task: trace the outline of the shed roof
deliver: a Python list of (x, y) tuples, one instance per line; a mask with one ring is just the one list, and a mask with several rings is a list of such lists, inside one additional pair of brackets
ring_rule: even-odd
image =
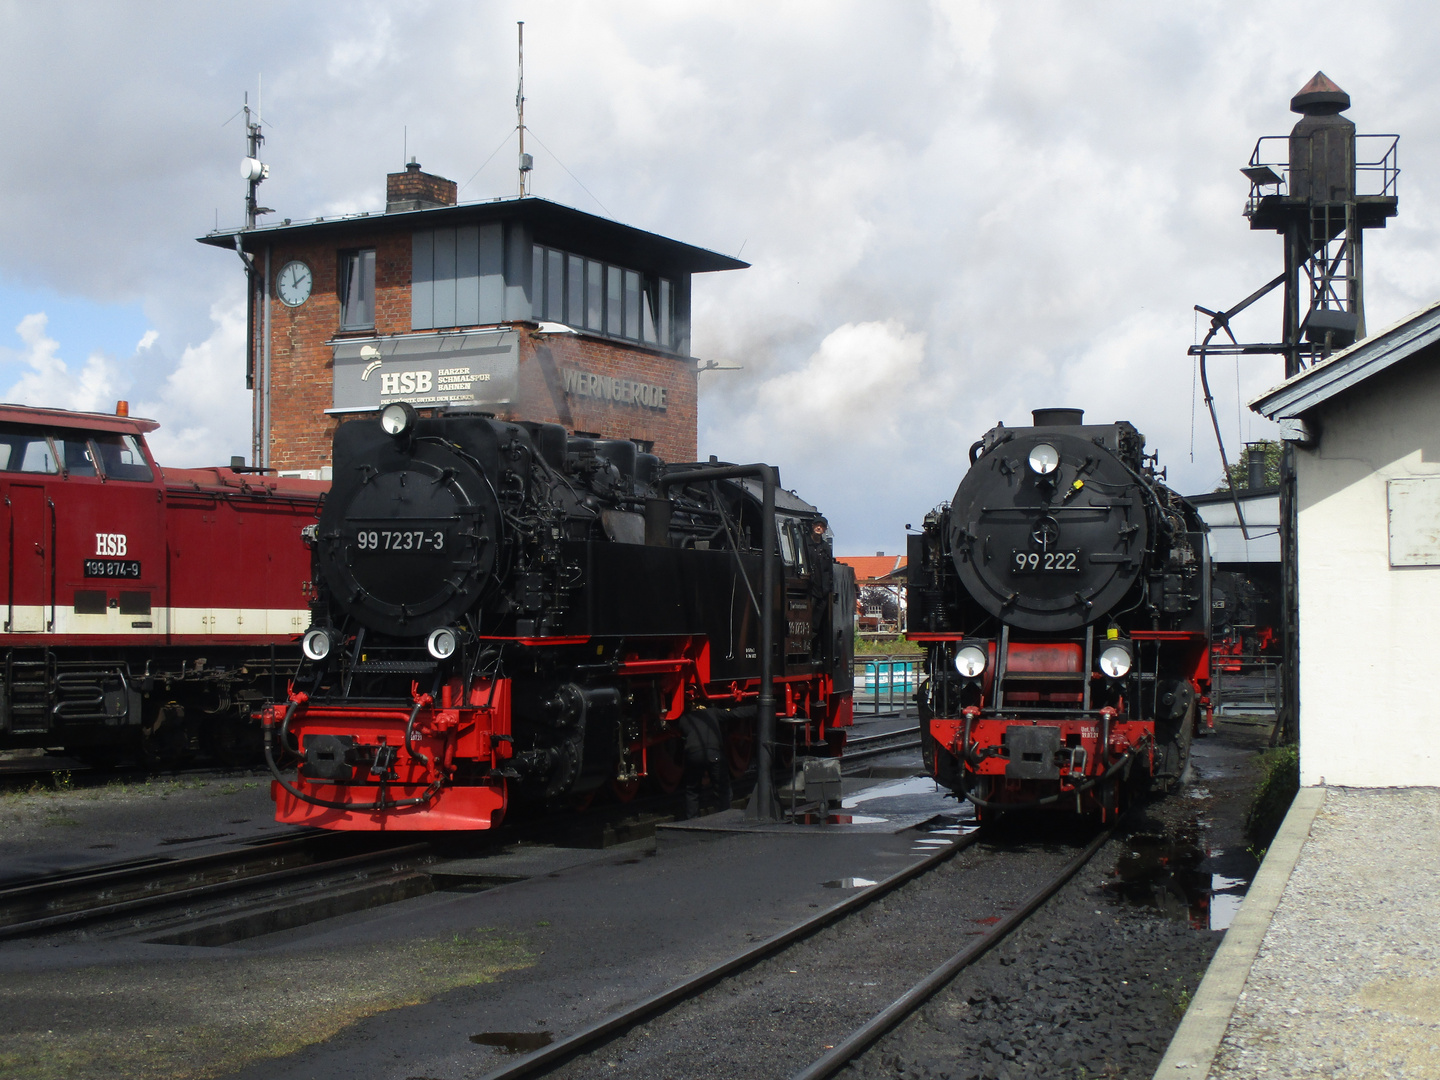
[(1290, 378), (1250, 402), (1251, 409), (1273, 420), (1299, 417), (1440, 340), (1440, 300), (1363, 340)]
[(198, 238), (199, 242), (223, 248), (234, 248), (237, 236), (247, 251), (257, 251), (267, 244), (313, 239), (322, 235), (351, 233), (358, 229), (405, 232), (462, 225), (519, 220), (531, 225), (537, 243), (551, 244), (579, 254), (605, 258), (640, 268), (693, 273), (748, 268), (749, 263), (538, 197), (526, 196), (394, 212), (369, 212), (259, 225), (253, 228), (219, 229)]

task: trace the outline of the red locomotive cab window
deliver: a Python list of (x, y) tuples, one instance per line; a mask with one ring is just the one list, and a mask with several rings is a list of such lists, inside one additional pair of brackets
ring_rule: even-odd
[(64, 472), (70, 477), (94, 477), (98, 475), (94, 454), (89, 444), (89, 440), (82, 435), (57, 434), (53, 439), (61, 458)]
[(55, 450), (45, 433), (7, 427), (0, 429), (0, 471), (39, 474), (54, 474), (59, 472)]
[(138, 439), (132, 435), (116, 433), (98, 433), (91, 437), (94, 450), (98, 455), (101, 470), (107, 479), (151, 482), (154, 478), (153, 473), (145, 458)]

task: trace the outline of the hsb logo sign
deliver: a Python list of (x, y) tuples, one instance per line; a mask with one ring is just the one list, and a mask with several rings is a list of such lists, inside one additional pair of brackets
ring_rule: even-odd
[(95, 556), (125, 556), (127, 552), (127, 534), (97, 533)]
[(430, 371), (421, 371), (381, 373), (381, 395), (428, 393), (432, 388), (432, 375)]

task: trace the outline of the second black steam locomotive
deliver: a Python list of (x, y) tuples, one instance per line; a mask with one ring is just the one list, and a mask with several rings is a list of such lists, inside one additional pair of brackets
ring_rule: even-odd
[(992, 429), (970, 449), (971, 466), (951, 501), (926, 516), (922, 532), (909, 540), (909, 638), (927, 646), (926, 677), (918, 694), (925, 765), (941, 783), (974, 803), (982, 816), (1025, 806), (1051, 806), (1106, 815), (1120, 804), (1127, 789), (1173, 785), (1183, 773), (1199, 714), (1208, 705), (1210, 588), (1206, 528), (1193, 507), (1165, 485), (1141, 434), (1128, 422), (1085, 426), (1081, 409), (1035, 410), (1033, 427)]
[(484, 829), (497, 823), (514, 800), (562, 804), (606, 788), (625, 799), (647, 778), (672, 791), (682, 780), (681, 729), (697, 715), (722, 732), (734, 774), (748, 767), (760, 718), (770, 709), (797, 722), (799, 741), (813, 753), (838, 754), (851, 721), (854, 578), (833, 559), (829, 525), (816, 508), (780, 488), (773, 468), (716, 463), (668, 466), (628, 441), (569, 437), (559, 424), (501, 422), (484, 413), (451, 412), (423, 418), (399, 401), (374, 418), (343, 423), (334, 437), (332, 488), (309, 538), (315, 556), (312, 623), (303, 640), (304, 663), (286, 701), (270, 706), (263, 717), (278, 820), (337, 829)]

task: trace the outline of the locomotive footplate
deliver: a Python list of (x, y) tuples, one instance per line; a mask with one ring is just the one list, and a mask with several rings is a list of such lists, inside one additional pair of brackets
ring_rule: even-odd
[[(504, 783), (469, 786), (450, 785), (443, 787), (425, 804), (381, 811), (341, 810), (319, 806), (296, 797), (272, 779), (271, 790), (278, 823), (360, 831), (385, 831), (484, 830), (499, 824), (506, 802)], [(317, 784), (305, 783), (303, 790), (313, 798), (334, 802), (374, 801), (381, 787), (375, 784)], [(426, 785), (385, 784), (386, 796), (398, 802), (421, 797), (427, 792)]]

